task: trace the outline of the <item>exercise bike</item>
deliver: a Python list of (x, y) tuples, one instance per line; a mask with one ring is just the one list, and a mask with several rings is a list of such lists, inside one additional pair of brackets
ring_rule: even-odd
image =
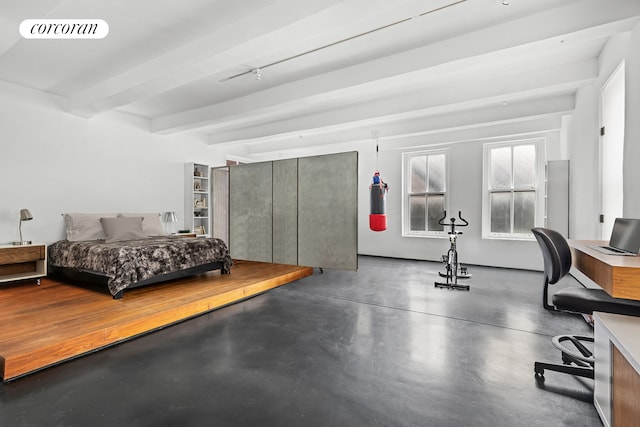
[(458, 257), (456, 245), (457, 237), (464, 233), (456, 230), (456, 226), (460, 228), (470, 225), (461, 215), (461, 211), (459, 211), (459, 219), (463, 222), (456, 224), (456, 218), (450, 218), (448, 224), (444, 222), (447, 214), (445, 210), (443, 217), (438, 220), (438, 225), (449, 226), (451, 230), (448, 232), (450, 243), (450, 248), (446, 254), (442, 256), (442, 261), (446, 266), (446, 273), (439, 272), (440, 277), (446, 277), (446, 283), (435, 282), (435, 287), (463, 290), (469, 290), (471, 286), (458, 284), (458, 278), (464, 279), (472, 277), (468, 272), (466, 267), (461, 267), (458, 262)]

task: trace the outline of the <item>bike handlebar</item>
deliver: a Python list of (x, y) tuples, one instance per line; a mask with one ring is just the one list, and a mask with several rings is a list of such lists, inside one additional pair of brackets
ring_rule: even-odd
[[(455, 224), (456, 218), (450, 218), (450, 223), (448, 224), (441, 222), (446, 219), (447, 213), (445, 209), (443, 217), (438, 220), (438, 224), (443, 226)], [(459, 211), (458, 218), (463, 222), (462, 224), (458, 224), (458, 227), (465, 227), (469, 225), (468, 221), (461, 216), (461, 211)]]
[(439, 225), (447, 225), (442, 222), (445, 218), (446, 220), (447, 211), (445, 210), (442, 218), (439, 219), (438, 222)]
[(461, 215), (461, 211), (459, 211), (459, 219), (464, 222), (464, 225), (459, 224), (458, 226), (460, 227), (464, 226), (468, 226), (469, 224)]

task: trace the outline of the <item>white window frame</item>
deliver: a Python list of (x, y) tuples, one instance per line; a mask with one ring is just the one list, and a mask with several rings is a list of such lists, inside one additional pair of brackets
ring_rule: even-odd
[(444, 198), (444, 207), (448, 212), (449, 197), (448, 195), (450, 190), (449, 181), (450, 172), (449, 149), (443, 149), (423, 150), (419, 151), (403, 153), (403, 170), (402, 168), (403, 182), (402, 225), (402, 237), (426, 237), (431, 238), (436, 237), (440, 238), (447, 237), (447, 230), (445, 226), (443, 231), (417, 231), (411, 230), (409, 197), (411, 193), (409, 191), (411, 187), (410, 182), (410, 162), (413, 157), (420, 156), (425, 156), (444, 154), (445, 158), (445, 176), (444, 181), (445, 185)]
[[(546, 138), (533, 138), (531, 139), (514, 140), (501, 142), (485, 143), (483, 146), (483, 186), (482, 209), (482, 239), (489, 239), (514, 240), (533, 240), (535, 239), (532, 233), (501, 233), (491, 232), (490, 199), (489, 179), (490, 173), (490, 154), (492, 148), (513, 147), (524, 145), (534, 145), (536, 153), (536, 171), (535, 186), (532, 188), (535, 192), (535, 203), (534, 226), (544, 226), (545, 200), (545, 188), (544, 181), (545, 177), (546, 145)], [(511, 191), (525, 190), (525, 188), (515, 188), (512, 186)], [(512, 209), (511, 221), (513, 221), (513, 211)]]

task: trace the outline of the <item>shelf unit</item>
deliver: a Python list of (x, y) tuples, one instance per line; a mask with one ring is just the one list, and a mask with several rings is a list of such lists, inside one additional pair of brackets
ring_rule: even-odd
[(185, 202), (184, 206), (185, 224), (185, 228), (199, 236), (204, 237), (210, 237), (210, 231), (211, 204), (210, 189), (210, 168), (207, 164), (193, 163), (185, 163)]
[(30, 245), (21, 245), (17, 246), (11, 245), (4, 245), (0, 246), (0, 283), (35, 278), (40, 285), (40, 278), (47, 276), (47, 248), (45, 244), (32, 244)]

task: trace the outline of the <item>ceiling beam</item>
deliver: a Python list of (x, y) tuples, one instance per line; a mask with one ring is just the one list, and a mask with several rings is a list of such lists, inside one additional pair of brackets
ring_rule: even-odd
[[(375, 8), (371, 8), (371, 0), (327, 0), (320, 2), (301, 2), (297, 0), (271, 1), (246, 12), (245, 16), (214, 30), (206, 36), (140, 64), (128, 70), (88, 87), (76, 90), (69, 98), (69, 112), (83, 116), (90, 116), (165, 92), (169, 90), (212, 75), (219, 75), (221, 79), (228, 78), (238, 71), (236, 64), (248, 64), (241, 71), (246, 71), (249, 67), (263, 65), (255, 63), (257, 52), (260, 57), (282, 54), (293, 47), (311, 43), (315, 47), (323, 43), (334, 42), (344, 31), (358, 31), (357, 18), (366, 10), (375, 10), (381, 20), (387, 14), (404, 10), (401, 6), (405, 3), (416, 3), (410, 0), (391, 2), (378, 1)], [(325, 24), (336, 20), (327, 19), (327, 15), (338, 16), (341, 22), (329, 26)], [(436, 0), (438, 6), (446, 0)], [(287, 40), (287, 46), (283, 47), (282, 40)]]
[(372, 139), (372, 133), (375, 129), (381, 141), (428, 134), (445, 133), (465, 129), (482, 127), (499, 123), (511, 123), (529, 121), (543, 117), (556, 116), (570, 113), (574, 108), (575, 99), (573, 95), (560, 94), (519, 101), (515, 100), (505, 105), (499, 104), (470, 106), (453, 114), (441, 109), (434, 109), (424, 112), (424, 115), (403, 119), (380, 121), (363, 121), (323, 128), (307, 129), (252, 139), (238, 140), (233, 144), (242, 144), (250, 154), (254, 154), (326, 144), (348, 143)]
[[(435, 78), (445, 78), (455, 71), (455, 67), (472, 66), (477, 58), (492, 55), (506, 62), (514, 49), (550, 49), (559, 46), (560, 41), (564, 41), (568, 47), (572, 41), (588, 40), (602, 37), (632, 28), (638, 18), (620, 18), (618, 12), (607, 13), (605, 7), (601, 14), (581, 14), (580, 9), (585, 2), (577, 2), (535, 15), (508, 22), (460, 36), (361, 64), (289, 83), (229, 101), (217, 104), (152, 119), (151, 127), (153, 132), (164, 134), (193, 129), (198, 129), (206, 132), (252, 126), (280, 119), (286, 115), (316, 108), (327, 108), (361, 94), (383, 91), (385, 87), (395, 90), (407, 89), (413, 83)], [(540, 31), (517, 31), (523, 27), (536, 28)], [(588, 1), (590, 7), (595, 7), (593, 1)]]
[[(230, 149), (244, 149), (244, 156), (254, 161), (263, 161), (314, 155), (318, 155), (357, 150), (362, 154), (368, 152), (374, 155), (377, 144), (381, 153), (393, 150), (409, 151), (414, 150), (421, 150), (429, 147), (450, 146), (454, 144), (482, 141), (504, 141), (515, 138), (519, 139), (544, 137), (561, 129), (561, 115), (546, 114), (545, 115), (520, 118), (509, 121), (499, 121), (482, 123), (475, 126), (460, 127), (435, 131), (426, 131), (380, 138), (376, 140), (366, 135), (359, 139), (353, 139), (349, 141), (327, 140), (323, 143), (312, 143), (306, 137), (297, 142), (286, 145), (278, 144), (271, 150), (256, 150), (254, 146), (248, 149), (243, 145), (232, 145)], [(385, 163), (383, 154), (381, 158), (381, 166)]]
[(473, 81), (456, 79), (380, 98), (348, 103), (323, 111), (306, 114), (302, 117), (289, 118), (258, 125), (226, 130), (216, 130), (209, 135), (209, 144), (262, 140), (267, 141), (279, 135), (290, 133), (296, 135), (310, 129), (360, 127), (363, 123), (374, 124), (408, 119), (412, 117), (424, 117), (436, 114), (449, 113), (461, 108), (475, 108), (499, 105), (504, 101), (511, 102), (551, 95), (572, 93), (579, 87), (594, 81), (598, 74), (597, 59), (588, 60), (542, 68), (531, 68), (526, 71), (505, 67), (494, 73), (477, 74)]
[[(69, 109), (72, 113), (84, 116), (89, 116), (130, 103), (138, 99), (145, 98), (226, 69), (231, 54), (227, 52), (246, 43), (262, 43), (261, 37), (290, 25), (294, 22), (333, 4), (340, 0), (331, 0), (321, 3), (286, 0), (266, 2), (249, 10), (239, 18), (222, 27), (216, 28), (206, 36), (163, 54), (89, 87), (78, 90), (69, 97)], [(216, 64), (217, 68), (203, 67), (202, 61), (214, 58), (207, 65)], [(270, 14), (274, 19), (264, 20), (264, 13)]]

